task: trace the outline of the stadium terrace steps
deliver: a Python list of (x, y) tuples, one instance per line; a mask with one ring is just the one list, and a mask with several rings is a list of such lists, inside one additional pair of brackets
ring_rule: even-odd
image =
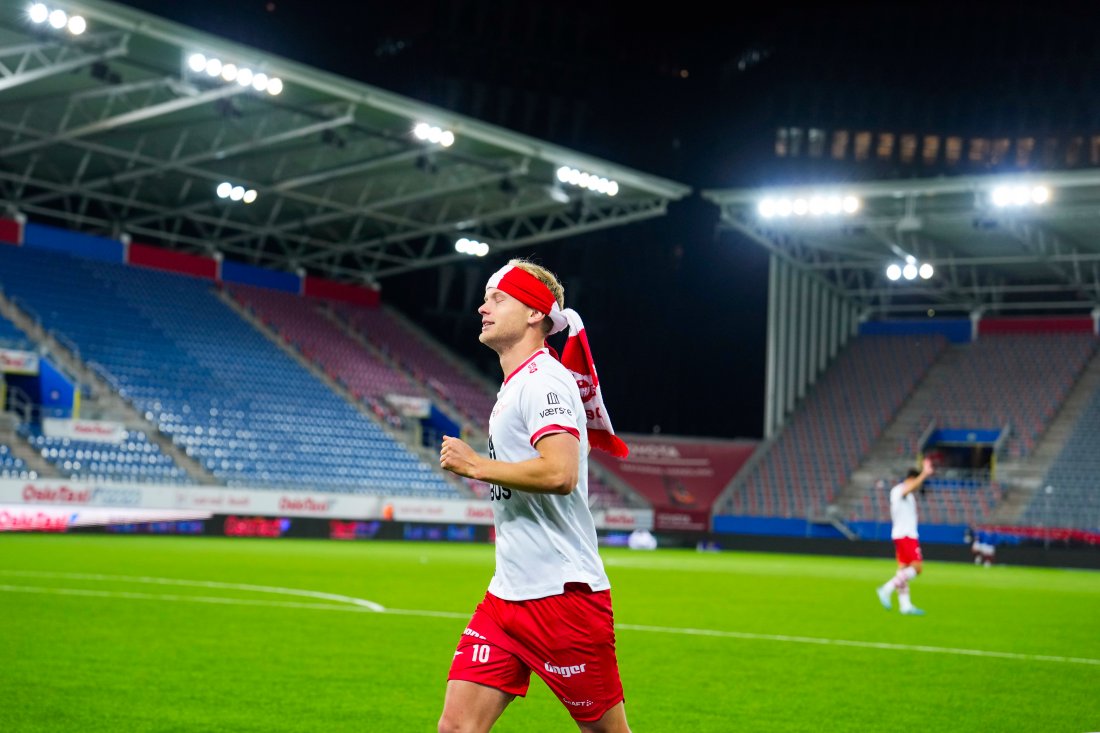
[[(417, 381), (415, 376), (394, 359), (391, 353), (381, 349), (345, 320), (338, 311), (330, 306), (321, 306), (320, 313), (349, 338), (353, 340), (374, 357), (387, 365), (396, 374), (400, 375), (413, 386), (408, 392), (416, 395), (431, 396), (432, 391), (430, 386)], [(485, 437), (485, 433), (468, 422), (468, 418), (459, 411), (448, 400), (437, 400), (432, 403), (458, 425), (464, 425), (464, 430), (474, 429), (475, 435), (466, 437)]]
[[(351, 390), (343, 380), (335, 378), (343, 374), (314, 349), (308, 349), (312, 359), (302, 351), (286, 331), (280, 333), (276, 326), (287, 324), (277, 314), (263, 309), (264, 300), (269, 304), (283, 294), (251, 292), (257, 289), (235, 286), (230, 289), (218, 289), (217, 297), (286, 354), (389, 435), (394, 440), (432, 466), (440, 477), (455, 488), (460, 495), (473, 495), (470, 487), (454, 475), (435, 466), (437, 455), (418, 444), (410, 430), (398, 416), (391, 412), (381, 415), (376, 407), (382, 406), (379, 402), (369, 403)], [(306, 314), (306, 325), (317, 328), (326, 320), (321, 313), (309, 311), (307, 303), (299, 296), (293, 295), (298, 312)], [(256, 306), (270, 319), (270, 323), (262, 316), (248, 309)], [(330, 335), (321, 328), (317, 336), (322, 339)], [(361, 353), (354, 355), (362, 359), (369, 355)]]
[(1018, 523), (1039, 489), (1046, 484), (1045, 479), (1060, 456), (1077, 429), (1082, 428), (1082, 418), (1088, 414), (1091, 401), (1100, 395), (1100, 350), (1097, 349), (1031, 454), (1023, 460), (1002, 461), (997, 464), (997, 477), (1009, 490), (990, 518), (990, 523), (998, 525), (1010, 525)]
[[(939, 359), (878, 440), (837, 497), (835, 511), (851, 519), (882, 519), (883, 504), (881, 495), (902, 477), (906, 469), (916, 465), (919, 438), (934, 420), (937, 426), (984, 427), (1012, 426), (1007, 460), (1019, 463), (1038, 449), (1043, 437), (1095, 347), (1095, 339), (1087, 335), (1035, 334), (1031, 335), (990, 335), (970, 344), (952, 345)], [(944, 521), (988, 522), (1003, 496), (1001, 483), (1004, 477), (998, 470), (998, 481), (985, 481), (977, 489), (934, 489), (924, 495), (930, 519), (942, 516)]]
[(1097, 437), (1100, 433), (1100, 388), (1095, 385), (1096, 373), (1100, 360), (1098, 355), (1091, 364), (1087, 378), (1092, 382), (1091, 391), (1070, 435), (1041, 482), (1042, 490), (1035, 492), (1020, 517), (1019, 522), (1024, 525), (1064, 529), (1078, 529), (1095, 532), (1100, 530), (1100, 492), (1096, 479), (1100, 472), (1100, 453), (1097, 449)]
[[(54, 365), (66, 373), (82, 388), (82, 416), (94, 419), (108, 419), (123, 423), (128, 430), (139, 433), (185, 472), (191, 482), (204, 485), (214, 485), (218, 483), (214, 476), (182, 450), (152, 422), (148, 420), (130, 404), (121, 398), (94, 363), (85, 363), (76, 344), (56, 329), (47, 329), (13, 300), (0, 294), (0, 312), (23, 330), (38, 350), (49, 358)], [(72, 472), (38, 457), (51, 468), (47, 470), (37, 463), (32, 464), (40, 475), (48, 477), (67, 475), (71, 476)], [(38, 456), (43, 446), (36, 449), (31, 446), (33, 436), (20, 431), (19, 440)]]
[(806, 397), (799, 402), (781, 429), (758, 453), (760, 458), (738, 473), (720, 510), (738, 515), (798, 518), (826, 521), (827, 512), (836, 495), (929, 368), (945, 349), (946, 339), (940, 335), (926, 336), (862, 335), (850, 341), (818, 379)]
[[(0, 424), (0, 478), (56, 478), (61, 477), (61, 472), (56, 467), (41, 456), (22, 435), (17, 432), (16, 425), (6, 421)], [(10, 475), (4, 476), (4, 463), (9, 463)]]
[[(9, 318), (4, 315), (2, 306), (0, 309), (0, 348), (6, 348), (16, 350), (32, 350), (33, 344), (25, 332), (14, 324)], [(0, 290), (0, 299), (4, 295)]]
[(928, 425), (927, 416), (943, 384), (950, 380), (961, 358), (960, 347), (953, 346), (947, 348), (925, 374), (921, 382), (909, 396), (836, 497), (834, 504), (842, 515), (850, 517), (864, 495), (880, 481), (896, 483), (908, 468), (916, 465), (916, 454), (906, 448), (914, 435), (920, 436)]
[(397, 364), (431, 394), (446, 402), (461, 415), (464, 426), (474, 431), (481, 437), (487, 435), (487, 421), (495, 401), (499, 384), (489, 385), (487, 381), (473, 372), (472, 368), (461, 364), (460, 360), (421, 329), (411, 326), (409, 321), (392, 308), (369, 309), (340, 305), (336, 310), (337, 315), (366, 339), (388, 353)]
[(480, 373), (470, 364), (452, 352), (426, 330), (395, 308), (382, 303), (382, 308), (387, 315), (430, 346), (439, 354), (466, 377), (473, 382), (482, 386), (485, 393), (495, 397), (500, 384), (488, 379)]
[(6, 290), (31, 305), (46, 329), (62, 329), (78, 347), (82, 356), (129, 403), (225, 486), (440, 498), (453, 498), (463, 495), (437, 473), (436, 461), (421, 460), (294, 360), (217, 297), (209, 280), (151, 269), (72, 257), (61, 253), (15, 247), (0, 247), (0, 281)]

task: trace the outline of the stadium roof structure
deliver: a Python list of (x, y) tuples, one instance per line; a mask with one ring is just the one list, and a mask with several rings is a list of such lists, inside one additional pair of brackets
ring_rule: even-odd
[[(469, 257), (454, 250), (460, 237), (505, 250), (662, 216), (668, 203), (690, 194), (691, 188), (250, 48), (105, 0), (43, 3), (46, 8), (84, 17), (87, 29), (73, 36), (59, 16), (33, 23), (27, 1), (0, 0), (0, 201), (12, 214), (63, 221), (74, 228), (295, 272), (308, 271), (346, 282), (377, 284), (381, 278)], [(447, 131), (455, 137), (451, 146), (432, 143)], [(427, 141), (412, 134), (420, 122), (430, 131)], [(562, 168), (574, 170), (571, 180), (558, 180)], [(241, 197), (248, 189), (257, 192), (248, 204)], [(612, 181), (618, 193), (606, 195)]]
[[(700, 195), (720, 208), (719, 228), (746, 237), (855, 305), (862, 318), (985, 313), (1021, 314), (1094, 312), (1100, 303), (1100, 169), (1057, 172), (896, 180), (808, 187), (707, 190)], [(886, 270), (892, 263), (903, 269), (909, 257), (915, 265), (932, 264), (932, 278), (887, 277)], [(853, 196), (859, 205), (851, 214), (836, 213), (840, 198), (832, 198), (833, 216), (828, 215), (829, 197)]]

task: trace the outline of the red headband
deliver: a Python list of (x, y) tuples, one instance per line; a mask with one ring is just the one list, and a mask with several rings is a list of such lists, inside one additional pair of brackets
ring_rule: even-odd
[(549, 316), (553, 325), (549, 333), (554, 334), (566, 328), (568, 324), (552, 292), (540, 279), (521, 268), (511, 265), (505, 265), (489, 278), (485, 288), (494, 287), (515, 298), (523, 304)]
[(486, 287), (495, 287), (515, 298), (525, 305), (534, 308), (548, 315), (557, 301), (547, 286), (540, 280), (521, 268), (509, 265), (496, 272), (489, 280)]

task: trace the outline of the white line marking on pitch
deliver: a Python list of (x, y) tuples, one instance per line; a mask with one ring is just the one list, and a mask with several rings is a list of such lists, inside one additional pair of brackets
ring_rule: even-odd
[[(173, 601), (352, 612), (370, 612), (397, 615), (454, 619), (469, 619), (469, 613), (387, 608), (374, 602), (343, 595), (279, 587), (163, 578), (111, 575), (0, 570), (0, 575), (91, 580), (107, 580), (151, 584), (232, 589), (308, 597), (339, 602), (334, 604), (309, 603), (208, 596), (165, 594), (0, 584), (0, 591), (127, 599)], [(617, 623), (616, 628), (621, 630), (762, 641), (768, 641), (900, 651), (933, 653), (965, 656), (1100, 666), (1100, 659), (942, 647), (758, 633)]]
[(305, 590), (247, 584), (228, 583), (212, 581), (201, 581), (151, 577), (74, 573), (64, 573), (9, 570), (0, 570), (0, 574), (29, 577), (46, 577), (83, 580), (107, 580), (137, 583), (215, 588), (299, 596), (341, 602), (363, 607), (376, 612), (382, 612), (386, 610), (383, 606), (372, 601), (336, 594)]

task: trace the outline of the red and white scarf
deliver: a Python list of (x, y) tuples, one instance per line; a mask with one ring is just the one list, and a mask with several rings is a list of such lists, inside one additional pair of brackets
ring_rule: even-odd
[(575, 310), (560, 308), (555, 297), (541, 280), (519, 267), (507, 264), (490, 277), (485, 288), (494, 287), (517, 299), (522, 303), (547, 315), (552, 321), (551, 335), (568, 328), (567, 339), (560, 356), (547, 344), (548, 351), (571, 372), (576, 382), (585, 411), (590, 444), (617, 457), (627, 457), (629, 447), (615, 435), (603, 398), (591, 350), (583, 322)]

